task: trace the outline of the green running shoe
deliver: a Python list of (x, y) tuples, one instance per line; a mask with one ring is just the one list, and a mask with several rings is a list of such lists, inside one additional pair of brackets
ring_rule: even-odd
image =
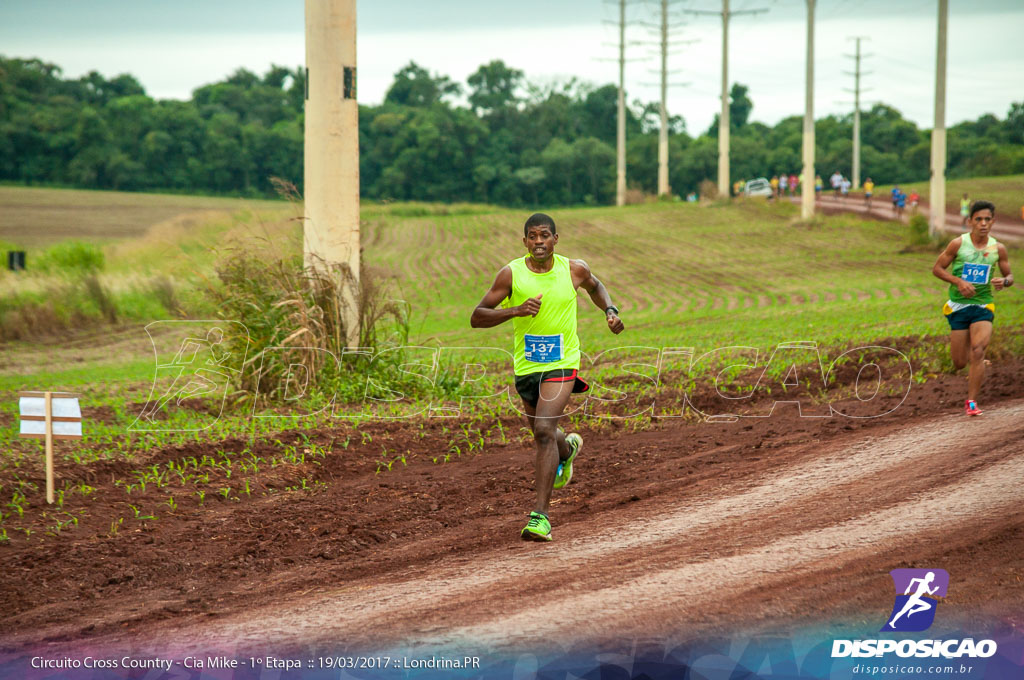
[(529, 520), (527, 524), (520, 533), (523, 540), (536, 541), (551, 541), (552, 539), (550, 522), (545, 515), (534, 511), (530, 513)]
[(570, 450), (570, 456), (565, 460), (560, 462), (556, 474), (553, 486), (554, 489), (559, 489), (564, 487), (570, 482), (573, 472), (573, 468), (572, 464), (575, 458), (581, 450), (583, 441), (581, 436), (576, 433), (566, 435), (566, 442)]

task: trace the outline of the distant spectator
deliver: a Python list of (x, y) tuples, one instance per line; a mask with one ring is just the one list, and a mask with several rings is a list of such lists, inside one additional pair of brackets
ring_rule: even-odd
[(872, 179), (868, 177), (863, 184), (864, 193), (865, 197), (865, 203), (869, 211), (871, 206), (874, 186)]
[(891, 191), (892, 209), (895, 214), (897, 211), (897, 207), (898, 197), (901, 192), (901, 190), (898, 185), (894, 185), (893, 189)]
[(901, 190), (899, 190), (896, 196), (896, 211), (898, 219), (902, 220), (905, 204), (906, 206), (907, 194)]
[(779, 176), (779, 184), (778, 188), (780, 197), (788, 193), (788, 176), (784, 173)]
[(789, 177), (789, 186), (793, 196), (797, 196), (798, 180), (796, 175), (791, 173)]
[(970, 200), (967, 193), (964, 193), (960, 201), (960, 215), (962, 219), (962, 225), (965, 229), (968, 224), (969, 214), (971, 201)]
[(919, 203), (920, 197), (917, 191), (915, 190), (911, 192), (908, 200), (910, 209), (912, 213), (915, 212)]
[(815, 180), (815, 191), (816, 197), (822, 193), (823, 187), (823, 181), (820, 175), (816, 175)]
[(779, 184), (780, 184), (778, 176), (774, 176), (770, 179), (770, 183), (772, 190), (773, 197), (777, 197), (779, 190)]
[(830, 178), (830, 186), (832, 187), (834, 198), (838, 199), (840, 192), (841, 183), (843, 179), (842, 175), (837, 169)]
[(850, 180), (844, 177), (840, 183), (840, 188), (842, 196), (845, 198), (847, 197), (852, 184)]

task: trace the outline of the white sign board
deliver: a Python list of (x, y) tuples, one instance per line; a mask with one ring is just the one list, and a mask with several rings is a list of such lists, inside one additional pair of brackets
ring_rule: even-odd
[[(50, 434), (59, 439), (83, 437), (81, 418), (81, 410), (77, 395), (55, 392), (50, 394), (51, 422)], [(21, 418), (19, 435), (23, 437), (46, 437), (46, 398), (45, 393), (32, 392), (30, 393), (21, 393), (19, 400), (19, 410)]]
[(20, 436), (45, 439), (46, 494), (48, 503), (54, 503), (54, 476), (53, 439), (82, 439), (82, 417), (77, 394), (66, 392), (19, 392)]

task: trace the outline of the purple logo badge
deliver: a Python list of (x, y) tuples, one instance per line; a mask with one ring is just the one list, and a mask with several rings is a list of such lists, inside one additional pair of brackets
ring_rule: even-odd
[(881, 631), (891, 631), (914, 632), (926, 630), (931, 626), (934, 620), (938, 599), (946, 597), (949, 581), (949, 574), (943, 569), (895, 569), (890, 572), (897, 593), (892, 612)]

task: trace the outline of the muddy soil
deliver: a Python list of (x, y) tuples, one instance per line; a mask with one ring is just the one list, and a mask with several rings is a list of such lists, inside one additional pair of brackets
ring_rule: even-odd
[[(804, 417), (792, 403), (756, 410), (765, 417), (712, 421), (662, 417), (637, 432), (629, 420), (587, 420), (581, 430), (585, 443), (571, 485), (553, 495), (553, 543), (524, 543), (517, 535), (532, 504), (533, 448), (514, 417), (501, 425), (506, 440), (444, 460), (449, 440), (442, 428), (458, 428), (458, 421), (419, 420), (304, 433), (329, 453), (315, 465), (262, 474), (251, 495), (181, 499), (176, 508), (156, 506), (158, 495), (138, 496), (144, 519), (128, 517), (113, 532), (109, 518), (125, 512), (124, 492), (111, 481), (140, 464), (101, 462), (66, 472), (95, 486), (78, 526), (51, 536), (15, 536), (0, 546), (0, 661), (38, 650), (124, 648), (172, 653), (326, 648), (332, 645), (368, 649), (397, 644), (434, 648), (471, 639), (492, 649), (534, 649), (549, 645), (585, 645), (633, 636), (686, 638), (745, 631), (784, 631), (841, 621), (879, 628), (893, 601), (890, 569), (912, 566), (946, 569), (952, 581), (939, 618), (946, 629), (1019, 630), (1024, 624), (1024, 363), (1006, 358), (992, 364), (979, 402), (986, 412), (975, 419), (962, 415), (965, 376), (943, 376), (912, 386), (908, 395), (878, 395), (892, 412), (878, 418)], [(240, 447), (240, 441), (173, 446), (140, 463), (153, 464)], [(853, 413), (864, 406), (846, 390), (836, 390), (833, 409)], [(381, 447), (407, 457), (381, 469)]]

